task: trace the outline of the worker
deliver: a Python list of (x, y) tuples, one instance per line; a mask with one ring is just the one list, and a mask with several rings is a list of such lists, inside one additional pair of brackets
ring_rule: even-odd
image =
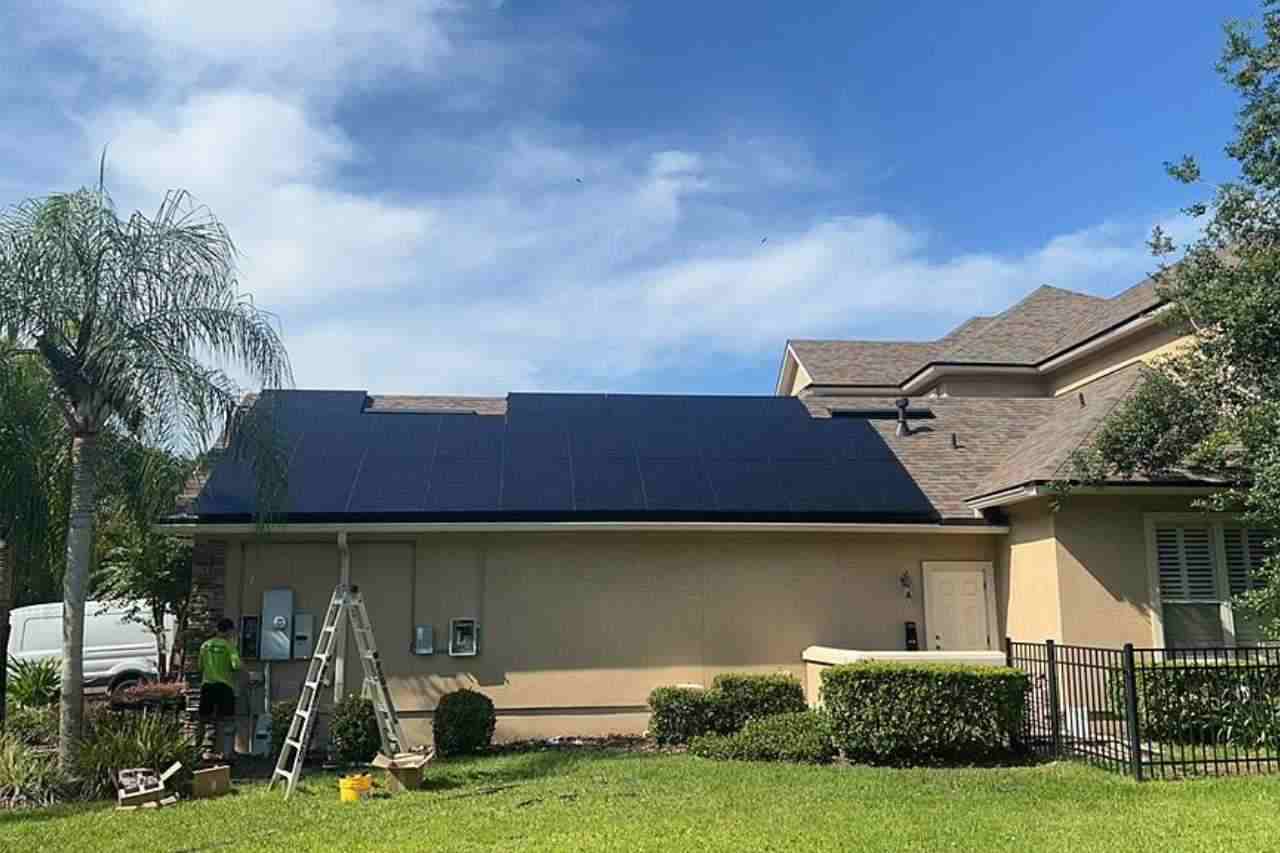
[(234, 643), (236, 627), (232, 619), (222, 618), (217, 625), (217, 635), (204, 642), (199, 651), (199, 665), (202, 677), (199, 706), (199, 724), (196, 731), (197, 749), (204, 750), (206, 727), (212, 722), (214, 730), (214, 745), (220, 747), (219, 759), (225, 760), (233, 757), (236, 707), (236, 685), (241, 662)]

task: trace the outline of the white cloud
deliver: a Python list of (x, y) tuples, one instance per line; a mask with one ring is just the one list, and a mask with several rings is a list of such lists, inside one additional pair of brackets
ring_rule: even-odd
[[(502, 12), (453, 2), (381, 3), (374, 7), (345, 0), (251, 4), (236, 0), (198, 8), (171, 0), (113, 0), (91, 7), (113, 34), (110, 57), (94, 56), (108, 78), (123, 66), (165, 85), (125, 88), (83, 117), (83, 155), (92, 159), (109, 142), (110, 176), (122, 205), (148, 207), (173, 186), (187, 187), (228, 224), (243, 253), (242, 280), (261, 304), (280, 313), (300, 385), (392, 392), (503, 392), (510, 389), (631, 388), (679, 391), (660, 378), (673, 369), (715, 371), (726, 363), (772, 358), (789, 336), (931, 337), (973, 313), (997, 311), (1040, 283), (1111, 293), (1137, 280), (1152, 266), (1142, 247), (1143, 225), (1104, 223), (1049, 239), (1039, 249), (1015, 255), (981, 252), (939, 255), (929, 233), (885, 214), (844, 205), (845, 213), (807, 217), (790, 202), (795, 189), (822, 190), (830, 184), (800, 141), (770, 132), (708, 141), (667, 133), (610, 145), (547, 118), (516, 121), (495, 117), (477, 131), (438, 130), (440, 146), (423, 143), (424, 157), (451, 156), (459, 174), (446, 188), (402, 192), (390, 175), (377, 180), (382, 155), (334, 105), (374, 82), (408, 73), (433, 80), (412, 102), (415, 109), (445, 108), (485, 90), (521, 52), (510, 45), (467, 38), (461, 16)], [(357, 184), (352, 172), (376, 175)]]
[[(214, 3), (193, 3), (186, 0), (69, 0), (70, 12), (86, 20), (76, 22), (95, 37), (86, 42), (113, 65), (130, 66), (143, 61), (178, 78), (219, 69), (243, 80), (289, 82), (313, 80), (331, 81), (350, 71), (361, 80), (393, 68), (422, 73), (437, 72), (454, 54), (454, 44), (448, 32), (447, 18), (462, 13), (466, 5), (445, 0), (360, 0), (220, 0)], [(63, 21), (60, 28), (69, 29), (74, 23)], [(102, 38), (104, 30), (115, 37)]]

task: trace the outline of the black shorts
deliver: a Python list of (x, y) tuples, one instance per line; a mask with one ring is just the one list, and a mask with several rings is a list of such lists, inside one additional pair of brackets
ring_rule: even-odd
[(219, 682), (212, 682), (201, 685), (199, 708), (199, 717), (205, 720), (235, 717), (236, 708), (236, 695), (234, 689), (227, 685)]

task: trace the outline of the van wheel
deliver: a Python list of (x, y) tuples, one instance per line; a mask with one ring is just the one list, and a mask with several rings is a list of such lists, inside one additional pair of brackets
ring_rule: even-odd
[(118, 676), (116, 680), (111, 683), (108, 689), (110, 698), (114, 701), (123, 698), (123, 692), (132, 687), (145, 683), (147, 680), (141, 673), (128, 673)]

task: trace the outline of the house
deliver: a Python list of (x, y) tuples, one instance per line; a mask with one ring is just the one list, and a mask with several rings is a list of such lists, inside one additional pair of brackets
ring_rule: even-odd
[[(272, 405), (291, 457), (283, 518), (262, 536), (254, 528), (254, 479), (236, 454), (223, 454), (167, 527), (195, 539), (197, 592), (210, 613), (243, 620), (247, 657), (272, 658), (272, 698), (296, 696), (311, 636), (338, 581), (357, 584), (366, 596), (392, 693), (411, 735), (425, 737), (437, 697), (460, 686), (481, 690), (494, 699), (502, 738), (643, 731), (646, 696), (658, 684), (704, 683), (724, 670), (802, 671), (801, 651), (813, 645), (855, 650), (999, 649), (1004, 638), (1112, 646), (1231, 644), (1249, 639), (1227, 600), (1249, 584), (1263, 534), (1189, 509), (1213, 484), (1187, 479), (1115, 482), (1076, 492), (1055, 512), (1050, 486), (1100, 421), (1141, 382), (1143, 363), (1180, 345), (1149, 280), (1108, 299), (1043, 286), (1001, 314), (973, 318), (939, 340), (922, 342), (792, 340), (786, 345), (775, 395), (755, 397), (515, 394), (502, 398), (384, 396), (332, 391), (269, 391), (255, 405)], [(359, 679), (338, 668), (335, 692), (359, 689)]]

